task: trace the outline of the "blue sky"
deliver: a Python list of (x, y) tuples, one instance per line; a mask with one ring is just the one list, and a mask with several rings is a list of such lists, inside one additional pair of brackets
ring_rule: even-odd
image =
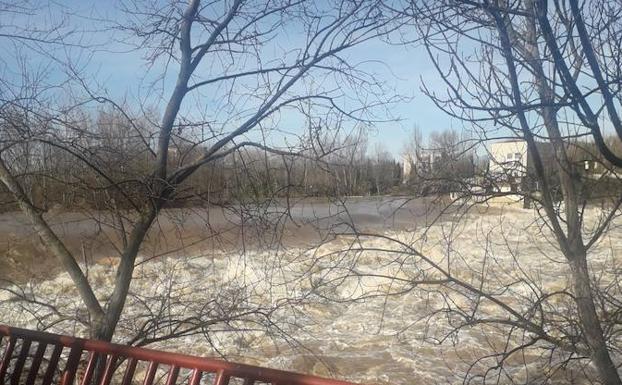
[[(454, 121), (437, 108), (420, 90), (423, 78), (429, 87), (443, 93), (444, 87), (431, 65), (424, 49), (414, 46), (392, 46), (379, 41), (372, 41), (351, 50), (347, 53), (348, 59), (356, 62), (365, 61), (373, 61), (378, 62), (369, 66), (379, 77), (385, 79), (389, 87), (394, 89), (398, 94), (409, 97), (408, 101), (398, 103), (392, 107), (392, 113), (401, 121), (377, 124), (370, 134), (371, 149), (374, 143), (379, 143), (397, 157), (408, 140), (413, 126), (418, 125), (424, 134), (452, 127), (459, 130), (460, 122)], [(106, 42), (91, 54), (81, 54), (78, 58), (72, 57), (90, 76), (93, 83), (103, 86), (114, 98), (131, 100), (144, 93), (145, 84), (140, 82), (146, 72), (147, 64), (143, 57), (143, 52), (129, 51), (123, 44), (114, 42), (115, 36), (109, 32), (98, 31), (103, 25), (97, 19), (115, 19), (123, 16), (118, 9), (119, 3), (86, 1), (75, 2), (63, 0), (62, 5), (73, 14), (70, 18), (72, 24), (77, 23), (90, 32), (84, 35), (86, 43)], [(173, 76), (163, 82), (163, 98), (171, 92)], [(59, 55), (73, 56), (79, 49), (55, 53)], [(154, 74), (161, 72), (159, 68), (153, 68), (150, 73)], [(174, 75), (176, 70), (174, 62), (170, 72)], [(5, 43), (0, 38), (0, 46)]]

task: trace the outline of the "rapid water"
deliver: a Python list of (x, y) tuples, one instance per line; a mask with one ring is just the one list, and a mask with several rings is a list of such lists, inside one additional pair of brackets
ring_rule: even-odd
[[(115, 339), (125, 344), (140, 330), (147, 330), (142, 339), (168, 333), (172, 327), (192, 327), (198, 320), (228, 319), (195, 331), (188, 336), (153, 344), (157, 348), (209, 356), (223, 356), (238, 361), (367, 383), (383, 384), (460, 383), (466, 378), (476, 378), (496, 363), (494, 358), (476, 362), (492, 352), (517, 346), (530, 335), (498, 325), (478, 325), (451, 332), (459, 322), (458, 314), (475, 310), (473, 296), (454, 286), (445, 287), (412, 283), (441, 277), (430, 264), (452, 271), (452, 275), (495, 294), (504, 302), (523, 312), (535, 299), (534, 283), (544, 292), (562, 291), (568, 287), (567, 270), (555, 243), (533, 212), (513, 209), (446, 217), (426, 227), (423, 204), (395, 200), (357, 201), (336, 214), (331, 205), (310, 204), (297, 207), (291, 216), (305, 232), (311, 221), (325, 220), (323, 231), (333, 231), (324, 244), (312, 246), (320, 238), (301, 236), (297, 246), (273, 249), (262, 247), (235, 248), (236, 252), (207, 248), (182, 249), (151, 260), (152, 255), (145, 254), (137, 267), (128, 302)], [(0, 291), (0, 323), (39, 329), (50, 325), (53, 332), (85, 334), (84, 326), (75, 321), (85, 315), (69, 277), (63, 273), (45, 280), (23, 282)], [(489, 376), (501, 383), (542, 381), (546, 373), (546, 362), (560, 358), (546, 355), (546, 344), (537, 344), (510, 358), (503, 371), (490, 372)], [(622, 244), (622, 234), (612, 231), (592, 250), (590, 261), (605, 282), (616, 268)], [(109, 295), (117, 260), (102, 258), (88, 267), (89, 278), (102, 302)], [(477, 301), (477, 312), (484, 317), (508, 318), (508, 314), (488, 300)], [(572, 309), (563, 297), (545, 300), (544, 309)], [(52, 304), (54, 308), (15, 300), (18, 296)], [(348, 233), (353, 227), (378, 236), (356, 237)], [(565, 372), (553, 376), (551, 382), (566, 383)], [(597, 224), (598, 212), (594, 211), (586, 226)], [(413, 221), (412, 210), (422, 210)], [(426, 256), (427, 263), (418, 256), (419, 252)]]

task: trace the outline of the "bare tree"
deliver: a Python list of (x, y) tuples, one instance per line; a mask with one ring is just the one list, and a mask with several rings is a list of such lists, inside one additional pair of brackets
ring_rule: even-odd
[[(520, 4), (477, 2), (452, 3), (423, 6), (428, 15), (440, 16), (441, 22), (423, 31), (431, 57), (448, 85), (451, 98), (444, 99), (431, 94), (437, 104), (463, 120), (473, 123), (487, 138), (496, 135), (488, 128), (491, 123), (499, 126), (511, 135), (525, 140), (535, 168), (535, 176), (541, 187), (538, 204), (569, 266), (577, 319), (581, 327), (581, 340), (603, 383), (620, 384), (620, 378), (610, 355), (611, 347), (595, 306), (598, 288), (593, 285), (588, 263), (590, 249), (600, 238), (618, 213), (621, 197), (613, 196), (612, 204), (602, 216), (597, 229), (585, 235), (583, 212), (588, 203), (581, 191), (586, 188), (574, 163), (569, 158), (568, 138), (578, 135), (591, 134), (607, 160), (616, 165), (617, 159), (605, 146), (595, 111), (607, 110), (612, 124), (619, 120), (612, 99), (611, 84), (602, 79), (602, 67), (616, 67), (608, 52), (619, 52), (618, 42), (602, 43), (600, 62), (596, 58), (583, 20), (590, 15), (574, 1), (550, 4), (545, 1), (529, 1)], [(545, 170), (550, 166), (543, 162), (544, 155), (538, 141), (550, 143), (556, 175), (561, 186), (562, 204), (557, 205), (553, 181)], [(458, 40), (463, 44), (477, 44), (477, 57), (481, 65), (469, 59), (458, 46)], [(591, 21), (592, 37), (599, 35), (599, 26), (606, 26), (611, 34), (618, 27), (595, 17)], [(434, 53), (437, 48), (448, 52), (449, 72), (443, 72), (443, 65)], [(598, 2), (598, 7), (606, 7), (608, 16), (620, 12), (617, 6)], [(572, 121), (577, 118), (588, 130), (583, 130)], [(587, 91), (580, 91), (578, 84), (586, 85)], [(500, 59), (504, 65), (504, 69), (498, 65)]]
[[(443, 111), (470, 126), (477, 135), (474, 143), (487, 143), (503, 139), (520, 140), (526, 143), (536, 187), (503, 192), (495, 185), (501, 176), (482, 169), (472, 180), (453, 178), (468, 198), (478, 193), (483, 201), (506, 194), (519, 194), (535, 201), (537, 233), (553, 242), (554, 248), (536, 252), (550, 262), (551, 272), (560, 268), (568, 279), (568, 286), (553, 288), (530, 268), (500, 229), (492, 229), (484, 235), (481, 259), (467, 259), (474, 250), (460, 250), (457, 242), (464, 213), (458, 211), (456, 220), (441, 226), (441, 249), (434, 252), (421, 246), (432, 230), (414, 239), (356, 231), (350, 232), (354, 239), (340, 256), (351, 255), (340, 267), (327, 264), (323, 283), (331, 289), (321, 295), (334, 296), (335, 286), (348, 282), (359, 287), (389, 288), (358, 292), (348, 299), (403, 296), (413, 292), (439, 299), (440, 305), (429, 310), (424, 317), (426, 330), (442, 319), (450, 329), (435, 341), (445, 342), (478, 326), (485, 333), (506, 335), (503, 341), (486, 340), (491, 354), (480, 354), (463, 374), (464, 381), (525, 382), (551, 380), (558, 372), (578, 370), (587, 362), (594, 366), (595, 373), (582, 367), (587, 377), (605, 384), (619, 384), (617, 322), (610, 315), (619, 313), (619, 304), (610, 299), (619, 276), (606, 274), (608, 268), (597, 262), (597, 249), (620, 213), (621, 196), (613, 190), (599, 206), (590, 197), (595, 185), (606, 179), (619, 183), (618, 158), (604, 139), (605, 126), (617, 127), (620, 39), (619, 15), (622, 9), (618, 3), (596, 1), (582, 4), (571, 0), (555, 2), (537, 1), (510, 2), (498, 1), (469, 1), (413, 2), (409, 14), (418, 20), (417, 26), (433, 64), (447, 89), (439, 93), (424, 83), (424, 90)], [(576, 162), (577, 138), (590, 138), (604, 159), (595, 154), (594, 158), (606, 172), (596, 175), (583, 172), (584, 161)], [(375, 272), (361, 268), (355, 262), (371, 251), (384, 253), (382, 268)], [(538, 359), (540, 375), (531, 378), (529, 368)], [(495, 242), (504, 244), (509, 260), (494, 249)], [(388, 281), (386, 286), (369, 284), (370, 280)], [(522, 366), (525, 371), (521, 376), (515, 366)]]
[[(87, 81), (88, 75), (69, 62), (64, 66), (83, 98), (68, 107), (59, 105), (57, 97), (38, 95), (36, 104), (27, 104), (19, 94), (3, 96), (3, 115), (15, 134), (7, 142), (7, 147), (27, 142), (61, 150), (90, 175), (91, 180), (80, 179), (80, 172), (70, 174), (78, 184), (116, 196), (107, 200), (106, 208), (111, 214), (110, 226), (116, 234), (119, 262), (110, 292), (103, 300), (95, 294), (94, 287), (74, 252), (65, 244), (41, 208), (36, 205), (10, 152), (4, 148), (0, 162), (0, 178), (30, 222), (48, 251), (56, 257), (72, 280), (88, 313), (88, 323), (91, 337), (107, 340), (112, 338), (126, 303), (138, 257), (150, 230), (164, 209), (183, 196), (185, 183), (201, 168), (217, 167), (219, 161), (246, 148), (256, 148), (267, 153), (288, 156), (300, 154), (303, 150), (284, 145), (279, 148), (265, 138), (267, 133), (278, 128), (280, 114), (311, 104), (315, 113), (337, 114), (361, 121), (370, 120), (370, 108), (386, 104), (380, 83), (341, 56), (350, 48), (387, 34), (399, 27), (399, 18), (379, 2), (349, 1), (321, 4), (305, 1), (249, 1), (237, 0), (206, 3), (193, 0), (186, 4), (174, 2), (162, 6), (148, 1), (126, 3), (124, 10), (127, 18), (115, 28), (126, 34), (128, 42), (144, 52), (154, 71), (164, 68), (163, 77), (168, 76), (168, 70), (176, 68), (174, 87), (163, 101), (162, 116), (156, 121), (149, 115), (141, 122), (136, 112), (113, 99)], [(118, 135), (131, 139), (131, 149), (140, 155), (129, 159), (133, 172), (109, 169), (106, 164), (107, 154), (120, 150), (128, 142)], [(121, 125), (118, 129), (102, 120), (93, 125), (88, 113), (74, 106), (100, 103), (110, 106)], [(353, 103), (347, 95), (347, 84), (359, 94), (373, 95), (377, 101), (368, 104)], [(285, 37), (293, 30), (297, 31), (295, 43), (285, 42)], [(313, 81), (323, 77), (323, 87)], [(12, 112), (17, 120), (8, 118)], [(99, 145), (103, 151), (93, 151)]]

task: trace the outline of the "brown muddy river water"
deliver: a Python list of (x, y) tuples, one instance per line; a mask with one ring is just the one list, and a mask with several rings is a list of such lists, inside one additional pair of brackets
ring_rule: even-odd
[[(177, 254), (181, 248), (188, 253), (207, 249), (224, 251), (267, 250), (283, 247), (312, 247), (339, 233), (365, 230), (382, 231), (389, 229), (413, 229), (435, 219), (438, 214), (437, 206), (430, 200), (397, 197), (383, 198), (363, 198), (351, 197), (344, 201), (329, 201), (325, 199), (302, 199), (286, 201), (272, 201), (260, 206), (255, 204), (220, 207), (176, 209), (165, 210), (154, 225), (143, 248), (143, 255), (158, 255)], [(118, 233), (120, 222), (107, 213), (99, 211), (85, 212), (52, 211), (45, 216), (73, 253), (89, 260), (114, 257), (122, 243)], [(26, 218), (19, 212), (0, 213), (0, 260), (6, 268), (0, 272), (0, 278), (21, 280), (57, 272), (55, 262), (42, 247)], [(128, 226), (129, 218), (124, 224)]]
[[(468, 296), (459, 292), (451, 293), (408, 284), (425, 275), (435, 277), (412, 252), (416, 249), (434, 262), (452, 269), (456, 275), (476, 283), (483, 272), (491, 289), (512, 285), (500, 296), (519, 309), (530, 298), (530, 286), (516, 283), (518, 276), (536, 277), (543, 290), (559, 290), (568, 286), (562, 257), (532, 211), (513, 208), (481, 209), (459, 217), (449, 212), (439, 221), (432, 220), (440, 212), (427, 201), (398, 198), (369, 199), (352, 197), (345, 205), (315, 201), (299, 201), (285, 215), (280, 204), (237, 208), (234, 212), (217, 209), (170, 210), (162, 216), (141, 253), (128, 301), (116, 338), (120, 342), (127, 342), (140, 330), (159, 325), (156, 334), (168, 332), (167, 324), (191, 325), (194, 319), (213, 319), (232, 314), (236, 316), (226, 322), (217, 322), (199, 333), (152, 345), (157, 348), (209, 356), (223, 356), (244, 362), (373, 384), (418, 384), (461, 383), (469, 371), (485, 370), (490, 361), (471, 367), (472, 362), (504, 344), (518, 343), (520, 336), (508, 336), (505, 328), (473, 327), (451, 335), (453, 319), (440, 313), (430, 319), (429, 315), (451, 304), (468, 308)], [(4, 214), (0, 218), (0, 239), (3, 243), (2, 257), (10, 267), (1, 273), (16, 284), (5, 283), (0, 291), (0, 322), (22, 327), (39, 328), (53, 323), (52, 331), (81, 334), (85, 328), (73, 320), (84, 315), (69, 277), (54, 267), (20, 215)], [(116, 239), (112, 220), (102, 213), (60, 213), (53, 217), (56, 227), (75, 253), (84, 256), (83, 264), (100, 300), (105, 300), (114, 276)], [(510, 363), (498, 383), (539, 381), (543, 376), (538, 345)], [(599, 267), (617, 265), (622, 245), (622, 233), (613, 230), (592, 250), (591, 262)], [(17, 293), (54, 305), (54, 309), (12, 301)], [(480, 310), (489, 316), (506, 317), (494, 305), (483, 302)], [(352, 228), (376, 237), (353, 237)], [(552, 383), (567, 381), (563, 375), (554, 376)], [(598, 218), (597, 209), (588, 218)], [(563, 302), (550, 304), (561, 309)]]

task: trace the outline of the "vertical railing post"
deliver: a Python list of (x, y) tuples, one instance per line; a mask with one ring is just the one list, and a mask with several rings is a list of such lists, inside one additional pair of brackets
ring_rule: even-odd
[(26, 385), (34, 385), (41, 364), (47, 347), (47, 344), (43, 342), (38, 342), (38, 346), (31, 365), (29, 374), (26, 381)]
[(130, 358), (122, 381), (122, 385), (131, 385), (134, 374), (137, 364), (137, 359), (133, 358)]
[(13, 370), (11, 377), (11, 385), (19, 385), (22, 372), (27, 356), (28, 356), (32, 340), (28, 339), (23, 339), (19, 355), (15, 364)]
[(189, 383), (189, 385), (200, 385), (200, 383), (202, 375), (202, 371), (198, 369), (195, 368), (192, 373)]
[(166, 382), (166, 385), (175, 385), (179, 372), (179, 367), (177, 366), (171, 366), (169, 370), (168, 375)]
[(215, 380), (214, 385), (228, 385), (229, 383), (230, 376), (226, 374), (224, 370), (219, 370), (217, 373), (217, 375)]
[(98, 358), (101, 356), (93, 351), (91, 351), (89, 355), (89, 359), (88, 359), (86, 367), (83, 374), (83, 377), (80, 382), (80, 385), (91, 385), (92, 378), (96, 368), (101, 360)]
[(158, 362), (154, 361), (149, 362), (149, 366), (144, 380), (143, 385), (152, 385), (154, 380), (158, 365)]
[(60, 385), (73, 385), (73, 383), (80, 360), (82, 352), (82, 344), (76, 341), (72, 344), (67, 362), (61, 378)]
[(109, 385), (113, 374), (115, 369), (115, 365), (117, 361), (118, 356), (114, 354), (110, 354), (106, 362), (106, 366), (105, 367), (103, 376), (101, 380), (100, 385)]
[(49, 360), (43, 380), (42, 385), (51, 385), (57, 366), (61, 353), (63, 349), (63, 346), (59, 344), (55, 344), (54, 349)]
[(16, 338), (13, 336), (11, 336), (5, 350), (2, 361), (0, 364), (0, 385), (5, 385), (5, 378), (7, 371), (13, 352), (16, 342)]

